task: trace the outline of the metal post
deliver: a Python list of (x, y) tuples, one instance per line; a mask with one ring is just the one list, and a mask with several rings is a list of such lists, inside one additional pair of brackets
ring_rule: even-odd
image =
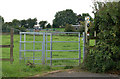
[(85, 58), (85, 32), (83, 32), (83, 62)]
[(42, 63), (44, 66), (45, 62), (45, 32), (43, 32), (43, 38), (42, 51)]
[(22, 60), (21, 55), (21, 32), (20, 35), (20, 42), (19, 53), (19, 61), (21, 64), (21, 58)]
[(24, 63), (26, 59), (25, 53), (26, 55), (25, 49), (26, 51), (26, 43), (25, 45), (26, 41), (26, 34), (24, 34)]
[(78, 34), (79, 38), (79, 65), (81, 62), (81, 54), (80, 43), (80, 33)]
[[(52, 32), (50, 35), (50, 50), (52, 50)], [(50, 51), (50, 66), (52, 66), (52, 51)]]
[(87, 30), (88, 32), (87, 24), (87, 20), (85, 20), (85, 38), (86, 42), (85, 40), (86, 44), (88, 42), (87, 37)]
[[(35, 35), (34, 33), (33, 42), (33, 50), (36, 50), (35, 49)], [(35, 63), (34, 58), (35, 60), (35, 52), (33, 51), (33, 65)]]
[(46, 34), (46, 65), (47, 63), (47, 32)]

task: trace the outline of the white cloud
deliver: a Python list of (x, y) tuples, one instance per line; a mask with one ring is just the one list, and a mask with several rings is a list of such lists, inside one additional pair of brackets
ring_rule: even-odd
[(5, 21), (12, 21), (14, 19), (23, 20), (21, 19), (35, 18), (35, 17), (39, 20), (37, 21), (46, 20), (51, 23), (52, 23), (52, 21), (54, 18), (55, 13), (59, 11), (61, 11), (67, 9), (72, 9), (75, 13), (79, 14), (84, 13), (91, 13), (89, 14), (93, 17), (94, 15), (90, 12), (92, 12), (92, 8), (89, 6), (92, 5), (92, 1), (90, 0), (1, 0), (0, 3), (1, 3), (0, 8), (0, 15), (4, 17)]

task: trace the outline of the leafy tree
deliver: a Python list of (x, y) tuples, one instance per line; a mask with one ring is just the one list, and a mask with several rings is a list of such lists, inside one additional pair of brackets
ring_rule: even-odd
[(25, 20), (21, 20), (21, 26), (25, 26), (23, 27), (28, 28), (28, 25), (26, 20), (24, 19)]
[(44, 30), (45, 28), (45, 24), (46, 26), (47, 21), (41, 21), (39, 22), (40, 28), (41, 26)]
[(21, 25), (20, 21), (16, 19), (12, 20), (12, 26), (15, 28), (19, 28)]
[(10, 32), (10, 29), (13, 28), (12, 22), (5, 22), (2, 26), (2, 31), (5, 32)]
[(76, 22), (77, 18), (76, 13), (72, 12), (74, 11), (70, 9), (65, 9), (67, 10), (60, 11), (55, 14), (55, 19), (53, 21), (53, 27), (65, 26), (67, 24), (76, 24)]
[(82, 13), (82, 16), (81, 14), (77, 15), (77, 23), (82, 22), (86, 21), (85, 20), (85, 17), (88, 16), (90, 17), (90, 21), (93, 21), (93, 18), (88, 14), (90, 13)]
[(51, 28), (50, 22), (49, 24), (48, 22), (47, 28)]
[[(0, 17), (0, 21), (3, 21), (1, 22), (0, 23), (0, 27), (1, 25), (3, 29), (4, 19), (1, 15)], [(1, 26), (0, 28), (1, 30)]]
[(27, 19), (27, 24), (28, 28), (33, 28), (33, 26), (37, 24), (37, 19), (36, 18), (32, 19), (31, 18)]
[(2, 24), (4, 24), (4, 19), (1, 15), (0, 18), (2, 20)]

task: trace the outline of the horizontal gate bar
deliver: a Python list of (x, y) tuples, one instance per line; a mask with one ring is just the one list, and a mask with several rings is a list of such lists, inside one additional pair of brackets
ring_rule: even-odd
[(78, 41), (46, 41), (47, 43), (52, 42), (80, 42)]
[[(34, 58), (32, 57), (25, 57), (26, 58)], [(33, 57), (35, 58), (40, 58), (42, 57)], [(24, 57), (21, 57), (23, 60)]]
[(25, 60), (43, 60), (41, 59), (29, 59), (25, 58)]
[(78, 50), (45, 50), (48, 51), (80, 51)]
[(33, 63), (36, 64), (42, 65), (42, 63)]
[(24, 51), (43, 51), (41, 50), (20, 50), (21, 52)]
[(43, 43), (43, 41), (20, 41), (20, 43)]
[(50, 59), (52, 58), (47, 58), (47, 60), (78, 60), (80, 58), (54, 58)]
[(77, 34), (81, 32), (45, 32), (48, 34), (52, 34), (50, 33), (55, 34), (59, 33), (60, 35), (60, 33), (67, 34), (65, 33)]
[(20, 34), (35, 34), (35, 35), (39, 34), (43, 34), (45, 32), (20, 32)]

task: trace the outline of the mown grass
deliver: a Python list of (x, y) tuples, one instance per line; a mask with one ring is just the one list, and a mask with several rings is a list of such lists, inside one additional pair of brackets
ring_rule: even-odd
[[(14, 50), (13, 57), (14, 55), (14, 60), (13, 64), (9, 64), (11, 63), (8, 61), (3, 61), (2, 64), (2, 76), (7, 77), (19, 77), (32, 76), (36, 74), (40, 74), (44, 72), (52, 71), (53, 70), (63, 69), (66, 67), (54, 67), (50, 68), (52, 67), (45, 65), (44, 66), (40, 65), (35, 65), (35, 67), (30, 67), (25, 64), (23, 60), (20, 64), (19, 61), (19, 46), (20, 36), (18, 35), (14, 35)], [(53, 50), (74, 50), (78, 49), (78, 43), (53, 43)], [(53, 52), (53, 58), (78, 58), (78, 52)], [(53, 41), (78, 41), (78, 37), (76, 36), (53, 36)], [(78, 60), (61, 60), (55, 61), (55, 60), (52, 62), (54, 66), (57, 65), (65, 65), (78, 64)], [(10, 35), (2, 35), (0, 36), (2, 39), (2, 43), (3, 45), (10, 44)], [(2, 58), (7, 58), (5, 57), (9, 58), (10, 54), (9, 56), (10, 52), (9, 54), (10, 49), (8, 48), (2, 48)], [(26, 49), (31, 49), (32, 51), (33, 47), (33, 43), (27, 43), (26, 45)], [(38, 50), (42, 49), (42, 44), (38, 43), (35, 44), (35, 49)], [(33, 41), (33, 36), (29, 35), (26, 36), (26, 41)], [(33, 57), (33, 52), (26, 52), (25, 58), (26, 57)], [(42, 36), (35, 36), (36, 40), (34, 41), (43, 41)], [(41, 52), (35, 52), (35, 57), (41, 57)], [(81, 46), (81, 51), (82, 53), (83, 46), (82, 37), (81, 39), (80, 38), (81, 42), (80, 48)], [(50, 47), (50, 43), (47, 43), (48, 47), (47, 48), (49, 51)], [(41, 60), (36, 60), (35, 63), (41, 63)], [(50, 52), (48, 52), (47, 57), (50, 57)], [(50, 36), (48, 36), (48, 41), (50, 41)], [(24, 44), (22, 44), (22, 49), (24, 49)], [(22, 52), (22, 57), (24, 57), (24, 52)], [(22, 35), (22, 41), (24, 40)], [(34, 62), (30, 60), (28, 60), (31, 62)], [(49, 64), (49, 61), (46, 62)]]

